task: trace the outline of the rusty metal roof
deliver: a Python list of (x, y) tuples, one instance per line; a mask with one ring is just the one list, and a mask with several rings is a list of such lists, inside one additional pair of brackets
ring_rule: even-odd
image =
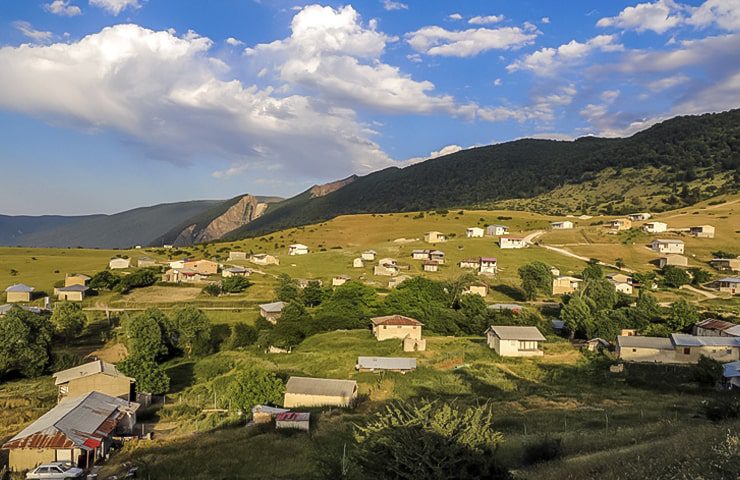
[(371, 318), (371, 322), (375, 325), (391, 325), (398, 326), (396, 325), (413, 326), (419, 326), (424, 325), (420, 322), (412, 318), (400, 315), (391, 315), (385, 316)]

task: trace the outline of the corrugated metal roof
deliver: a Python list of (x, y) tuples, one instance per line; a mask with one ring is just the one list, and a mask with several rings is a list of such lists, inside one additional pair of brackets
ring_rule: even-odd
[(70, 286), (62, 287), (57, 288), (57, 291), (62, 292), (84, 292), (90, 289), (90, 288), (84, 285), (75, 284)]
[(5, 289), (5, 292), (32, 292), (36, 289), (35, 288), (24, 284), (15, 284), (10, 286)]
[(74, 379), (86, 377), (92, 375), (101, 373), (109, 376), (125, 378), (133, 382), (134, 380), (118, 371), (115, 365), (99, 360), (95, 361), (73, 367), (53, 374), (55, 381), (55, 385), (58, 385), (66, 383)]
[(688, 334), (673, 333), (671, 336), (671, 340), (674, 345), (683, 347), (698, 346), (719, 346), (740, 347), (740, 337), (701, 336), (688, 335)]
[(356, 382), (352, 380), (345, 380), (305, 377), (301, 377), (291, 376), (286, 385), (286, 393), (290, 393), (308, 395), (333, 396), (352, 397), (357, 388)]
[(252, 408), (252, 414), (259, 413), (266, 413), (274, 415), (291, 411), (289, 409), (281, 408), (262, 405), (257, 405)]
[(740, 361), (735, 361), (733, 362), (725, 363), (723, 366), (723, 376), (727, 378), (740, 377)]
[(91, 278), (91, 277), (84, 274), (69, 274), (65, 276), (67, 277), (65, 278), (80, 278), (84, 280), (90, 280)]
[(295, 421), (306, 422), (310, 421), (310, 412), (287, 412), (279, 414), (275, 418), (277, 422), (286, 421)]
[(397, 370), (412, 370), (416, 368), (416, 358), (392, 357), (375, 357), (361, 356), (358, 357), (357, 368), (366, 369)]
[(684, 242), (680, 240), (674, 239), (657, 239), (652, 242), (652, 243), (665, 244), (684, 244)]
[(700, 328), (724, 331), (731, 328), (737, 326), (734, 323), (722, 320), (716, 319), (706, 319), (699, 322), (695, 325)]
[(415, 319), (401, 315), (390, 315), (388, 316), (383, 316), (371, 318), (371, 322), (375, 325), (391, 325), (396, 326), (400, 325), (405, 326), (420, 326), (424, 324)]
[(740, 277), (726, 277), (718, 280), (719, 282), (734, 283), (740, 283)]
[(648, 348), (668, 350), (673, 350), (674, 346), (669, 338), (640, 336), (617, 336), (617, 342), (618, 346), (624, 348)]
[(277, 313), (281, 312), (284, 307), (286, 306), (286, 302), (278, 301), (280, 302), (275, 302), (264, 304), (259, 304), (260, 308), (269, 313)]
[(532, 326), (490, 326), (488, 329), (501, 339), (506, 340), (516, 340), (545, 341), (546, 339), (536, 327)]

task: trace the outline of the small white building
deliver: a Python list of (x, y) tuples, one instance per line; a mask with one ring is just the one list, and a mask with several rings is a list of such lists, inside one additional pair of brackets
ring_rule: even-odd
[(364, 263), (362, 258), (360, 257), (358, 257), (353, 260), (353, 268), (362, 268), (364, 267)]
[(376, 256), (377, 252), (373, 250), (369, 250), (362, 252), (361, 257), (362, 261), (374, 261)]
[(309, 249), (308, 246), (301, 244), (291, 244), (293, 245), (289, 245), (289, 249), (288, 254), (292, 256), (299, 255), (304, 255), (309, 253)]
[(359, 356), (355, 369), (361, 372), (379, 372), (388, 371), (404, 373), (412, 371), (416, 369), (416, 358), (398, 357), (381, 357)]
[(446, 236), (441, 232), (435, 231), (431, 231), (424, 234), (424, 241), (428, 243), (439, 243), (446, 242)]
[(259, 265), (279, 265), (279, 259), (275, 256), (269, 254), (261, 253), (257, 253), (259, 254), (254, 254), (250, 256), (250, 262)]
[(281, 317), (283, 309), (287, 304), (281, 301), (277, 301), (279, 302), (275, 302), (264, 304), (259, 305), (260, 309), (260, 315), (267, 320), (274, 324)]
[(642, 226), (643, 231), (647, 233), (659, 233), (666, 232), (668, 228), (668, 224), (661, 222), (654, 221), (646, 223)]
[(130, 267), (130, 258), (123, 258), (117, 257), (113, 258), (109, 261), (109, 269), (113, 270), (114, 269), (126, 269)]
[(714, 238), (715, 234), (715, 227), (710, 225), (702, 225), (698, 226), (692, 226), (689, 230), (689, 234), (695, 237), (700, 238)]
[(559, 230), (572, 229), (574, 228), (574, 224), (572, 221), (566, 220), (564, 221), (551, 222), (551, 228), (554, 230)]
[(439, 250), (433, 250), (429, 252), (429, 260), (434, 261), (441, 265), (445, 263), (445, 253)]
[(666, 265), (680, 267), (688, 267), (688, 260), (686, 256), (675, 254), (670, 254), (672, 255), (667, 255), (658, 259), (658, 265), (660, 269), (666, 266)]
[(483, 237), (485, 232), (483, 228), (477, 227), (471, 227), (466, 229), (466, 237), (469, 238), (478, 238)]
[(244, 252), (238, 251), (231, 251), (230, 250), (228, 259), (229, 261), (240, 260), (245, 260), (246, 262), (247, 256), (248, 255)]
[(499, 241), (499, 245), (501, 249), (516, 249), (525, 248), (527, 245), (526, 241), (522, 238), (516, 237), (500, 237)]
[(430, 250), (426, 249), (416, 249), (411, 252), (412, 259), (417, 260), (428, 260), (429, 258)]
[(488, 293), (488, 286), (484, 284), (473, 284), (464, 289), (462, 293), (467, 295), (468, 294), (473, 294), (478, 295), (482, 297), (486, 297)]
[(684, 254), (684, 242), (680, 240), (674, 239), (655, 239), (650, 245), (652, 250), (660, 253), (673, 254)]
[(497, 225), (489, 225), (486, 229), (486, 234), (489, 236), (497, 236), (508, 235), (509, 231), (508, 227), (504, 225), (500, 225), (496, 224)]
[(465, 259), (461, 260), (458, 264), (459, 267), (465, 269), (474, 269), (478, 270), (480, 267), (480, 258), (468, 258), (470, 259)]
[(438, 272), (439, 268), (439, 266), (438, 262), (432, 260), (428, 260), (423, 262), (423, 271), (428, 272)]
[(337, 287), (335, 286), (340, 286), (344, 284), (351, 279), (349, 276), (345, 275), (337, 275), (332, 278), (332, 286)]
[(497, 274), (497, 259), (493, 257), (481, 257), (480, 262), (479, 273), (485, 275), (493, 275)]
[(172, 260), (174, 261), (170, 261), (168, 265), (172, 269), (184, 269), (185, 267), (186, 260)]
[(641, 212), (643, 213), (636, 213), (628, 214), (626, 217), (632, 221), (641, 221), (650, 219), (652, 215), (651, 214), (646, 212)]
[(727, 277), (719, 280), (718, 279), (719, 291), (723, 293), (728, 293), (732, 295), (740, 294), (740, 277)]
[(547, 340), (535, 326), (490, 326), (486, 332), (487, 345), (496, 351), (500, 356), (509, 357), (519, 357), (542, 356), (544, 353), (539, 344)]

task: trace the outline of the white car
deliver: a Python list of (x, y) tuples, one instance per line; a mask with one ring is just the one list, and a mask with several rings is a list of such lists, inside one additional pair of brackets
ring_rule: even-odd
[(53, 463), (40, 465), (26, 474), (26, 480), (64, 480), (69, 479), (82, 478), (85, 470), (72, 466), (66, 462), (57, 462)]

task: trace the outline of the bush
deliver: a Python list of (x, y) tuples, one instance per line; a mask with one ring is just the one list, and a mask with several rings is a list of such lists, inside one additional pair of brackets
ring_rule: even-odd
[(703, 413), (710, 421), (719, 421), (729, 419), (735, 419), (740, 417), (740, 397), (739, 397), (731, 392), (727, 392), (707, 401), (703, 402), (702, 407)]
[(221, 294), (222, 290), (220, 285), (216, 283), (211, 283), (202, 288), (202, 293), (203, 293), (207, 295), (215, 297), (219, 296)]
[(528, 444), (524, 447), (523, 458), (523, 464), (528, 465), (554, 460), (562, 456), (563, 452), (562, 439), (546, 435), (543, 437), (538, 439), (533, 442)]
[(221, 291), (228, 293), (238, 293), (242, 292), (253, 284), (247, 279), (243, 277), (235, 276), (237, 277), (229, 277), (222, 280), (221, 285)]

